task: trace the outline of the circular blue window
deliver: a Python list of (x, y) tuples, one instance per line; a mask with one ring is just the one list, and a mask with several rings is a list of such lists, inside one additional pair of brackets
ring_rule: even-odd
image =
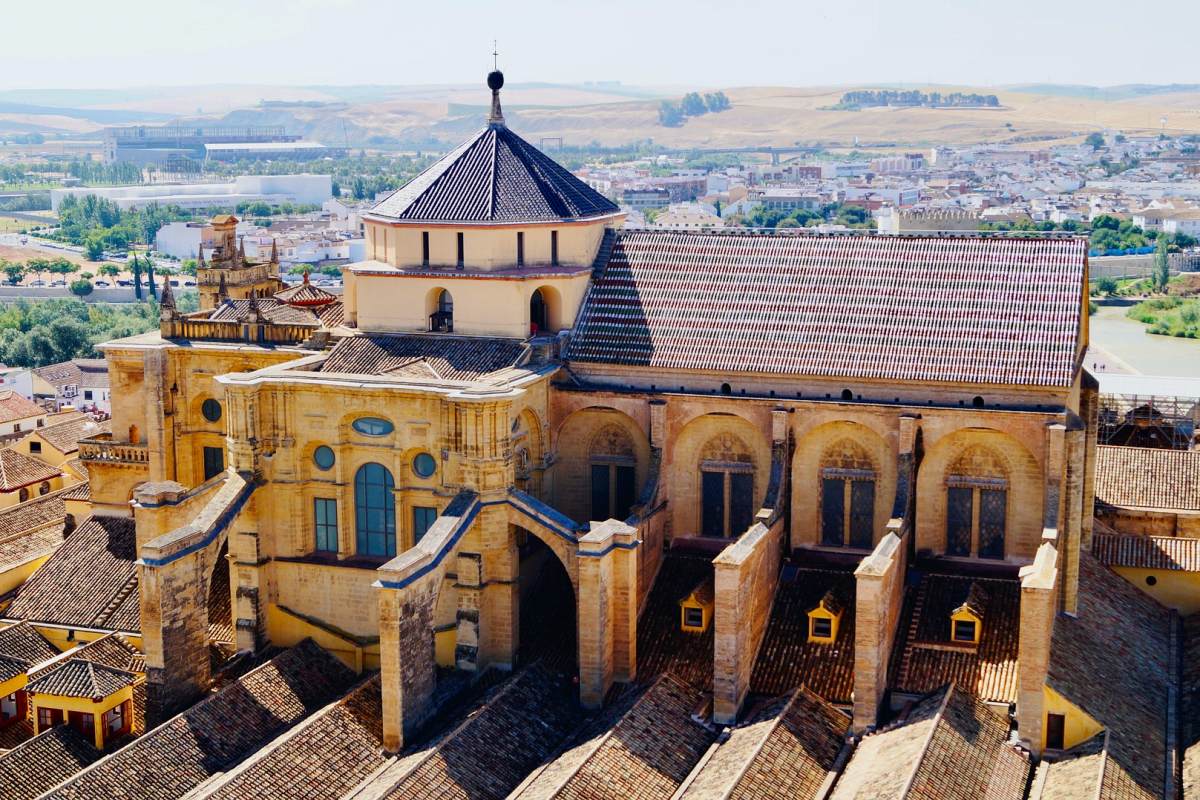
[(314, 451), (313, 460), (317, 467), (323, 470), (328, 470), (335, 464), (335, 455), (331, 448), (327, 446), (320, 446)]
[(357, 419), (352, 423), (352, 427), (360, 433), (370, 436), (383, 436), (392, 432), (394, 426), (390, 422), (384, 419), (372, 417), (363, 417)]
[(222, 413), (222, 409), (220, 403), (214, 399), (210, 398), (203, 401), (201, 408), (202, 414), (207, 421), (216, 422), (220, 420)]
[(413, 468), (415, 473), (420, 477), (427, 478), (433, 475), (436, 470), (436, 462), (433, 456), (428, 453), (423, 452), (415, 456), (413, 460)]

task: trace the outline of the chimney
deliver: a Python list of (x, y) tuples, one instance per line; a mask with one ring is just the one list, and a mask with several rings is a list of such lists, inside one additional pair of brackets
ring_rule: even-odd
[(1034, 562), (1020, 570), (1021, 588), (1018, 662), (1018, 696), (1016, 714), (1020, 745), (1036, 756), (1040, 756), (1044, 737), (1045, 703), (1044, 688), (1047, 680), (1057, 600), (1058, 552), (1050, 542), (1044, 542), (1038, 549)]

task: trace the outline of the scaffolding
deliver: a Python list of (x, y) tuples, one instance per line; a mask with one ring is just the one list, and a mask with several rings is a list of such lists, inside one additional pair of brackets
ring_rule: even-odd
[(1193, 449), (1200, 445), (1197, 430), (1200, 426), (1200, 399), (1194, 397), (1127, 394), (1100, 394), (1099, 401), (1098, 442), (1104, 444), (1183, 450)]

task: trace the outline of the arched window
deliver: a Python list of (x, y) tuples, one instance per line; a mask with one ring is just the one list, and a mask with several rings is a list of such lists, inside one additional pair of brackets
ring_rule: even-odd
[(430, 316), (430, 330), (436, 332), (453, 332), (453, 301), (450, 293), (443, 289), (438, 296), (436, 308)]
[(394, 482), (391, 473), (383, 466), (377, 463), (367, 463), (358, 469), (355, 479), (356, 553), (361, 555), (393, 558), (396, 552), (395, 498), (393, 494)]
[(1004, 559), (1007, 512), (1007, 469), (1002, 458), (988, 448), (973, 446), (967, 448), (951, 465), (946, 474), (947, 499), (946, 520), (946, 554), (952, 556)]
[(874, 545), (874, 514), (877, 471), (865, 448), (850, 439), (842, 439), (826, 449), (821, 462), (821, 508), (822, 544), (827, 546), (871, 549)]
[(636, 499), (636, 458), (632, 440), (626, 431), (616, 424), (607, 424), (593, 436), (589, 448), (590, 481), (591, 495), (591, 520), (626, 519)]
[(19, 489), (18, 497), (20, 502), (24, 502), (29, 499), (30, 495), (28, 488), (23, 487)]
[(749, 448), (734, 434), (722, 434), (710, 441), (701, 451), (701, 534), (706, 536), (727, 538), (740, 535), (749, 528), (754, 515), (754, 464)]
[(541, 332), (548, 330), (548, 322), (547, 305), (541, 289), (534, 291), (531, 297), (530, 304), (530, 331), (531, 335), (535, 335)]
[(39, 495), (43, 495), (48, 494), (51, 490), (51, 484), (47, 481), (43, 481), (39, 487)]

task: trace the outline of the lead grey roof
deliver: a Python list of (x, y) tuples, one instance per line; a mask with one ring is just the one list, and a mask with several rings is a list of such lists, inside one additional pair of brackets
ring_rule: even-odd
[(588, 186), (563, 167), (504, 126), (492, 125), (479, 132), (373, 208), (371, 215), (404, 221), (449, 222), (543, 222), (594, 218), (618, 212), (614, 203)]

